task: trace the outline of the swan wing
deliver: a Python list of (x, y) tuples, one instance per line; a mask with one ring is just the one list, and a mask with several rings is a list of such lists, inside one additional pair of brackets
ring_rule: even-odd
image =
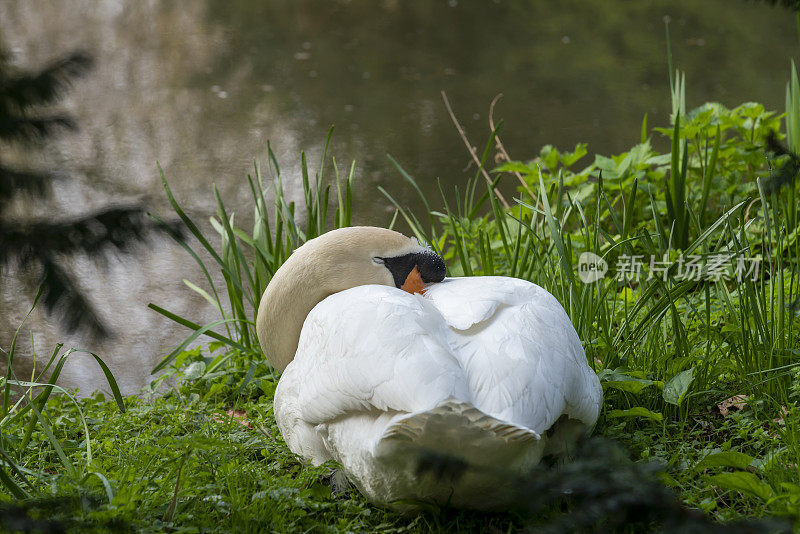
[[(318, 304), (306, 317), (295, 358), (285, 371), (276, 390), (275, 413), (281, 432), (292, 450), (318, 462), (330, 459), (324, 441), (326, 429), (319, 426), (353, 415), (410, 413), (432, 409), (448, 398), (470, 401), (464, 374), (449, 342), (450, 330), (435, 307), (423, 298), (386, 286), (367, 285), (353, 288), (330, 296)], [(379, 436), (366, 436), (370, 431), (365, 428), (364, 440)]]
[(596, 375), (590, 368), (579, 339), (565, 311), (555, 297), (539, 286), (523, 280), (504, 277), (470, 277), (449, 279), (430, 287), (425, 296), (439, 311), (452, 332), (453, 353), (457, 355), (464, 370), (475, 407), (496, 418), (543, 433), (564, 415), (592, 428), (597, 418), (602, 400), (602, 390)]

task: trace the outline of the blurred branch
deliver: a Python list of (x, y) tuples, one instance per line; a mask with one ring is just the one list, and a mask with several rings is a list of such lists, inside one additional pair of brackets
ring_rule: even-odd
[[(145, 240), (149, 232), (153, 230), (164, 231), (165, 227), (148, 219), (141, 206), (113, 207), (69, 221), (25, 223), (8, 226), (0, 222), (0, 258), (11, 256), (30, 257), (30, 251), (45, 249), (50, 252), (64, 254), (85, 253), (91, 255), (98, 254), (111, 247), (125, 251), (133, 242)], [(181, 227), (176, 223), (167, 223), (171, 230), (180, 232)]]
[(75, 130), (76, 126), (73, 120), (67, 116), (57, 116), (30, 118), (31, 117), (5, 115), (0, 112), (0, 140), (13, 141), (40, 141), (51, 136), (61, 130)]
[[(55, 61), (37, 73), (3, 74), (10, 70), (6, 65), (0, 65), (0, 116), (12, 111), (24, 112), (31, 107), (51, 104), (62, 96), (71, 86), (72, 80), (83, 75), (90, 70), (93, 65), (93, 60), (86, 52), (76, 51), (65, 57)], [(0, 62), (5, 63), (2, 57)]]
[(96, 339), (110, 336), (110, 332), (98, 315), (91, 304), (76, 285), (68, 273), (55, 262), (50, 254), (43, 252), (35, 252), (35, 257), (42, 270), (39, 283), (43, 289), (42, 297), (46, 310), (50, 313), (57, 311), (67, 332), (71, 333), (81, 328), (85, 329), (89, 336)]
[[(127, 252), (134, 244), (143, 242), (154, 231), (165, 231), (172, 234), (183, 232), (179, 223), (156, 223), (148, 219), (141, 205), (111, 207), (70, 220), (61, 221), (49, 219), (33, 222), (8, 221), (0, 217), (0, 267), (6, 266), (39, 274), (38, 286), (42, 287), (44, 304), (48, 312), (58, 312), (66, 329), (71, 332), (84, 327), (94, 338), (111, 335), (89, 300), (77, 285), (76, 280), (61, 263), (65, 256), (81, 253), (102, 260), (104, 253), (111, 249)], [(76, 51), (37, 71), (25, 71), (11, 67), (8, 55), (0, 48), (0, 141), (15, 141), (28, 142), (45, 140), (61, 129), (75, 130), (77, 126), (71, 117), (47, 110), (37, 113), (39, 107), (52, 104), (65, 94), (74, 79), (86, 73), (93, 65), (93, 59), (86, 52)], [(49, 171), (26, 171), (7, 167), (0, 162), (0, 216), (4, 206), (22, 192), (43, 196), (49, 183), (61, 173)]]
[(43, 302), (48, 312), (54, 312), (62, 318), (63, 325), (69, 333), (83, 328), (92, 338), (106, 337), (111, 334), (89, 301), (67, 271), (59, 265), (56, 256), (83, 253), (101, 259), (108, 248), (114, 248), (120, 251), (129, 251), (134, 244), (144, 241), (153, 231), (183, 235), (183, 226), (177, 221), (162, 223), (149, 220), (140, 206), (111, 208), (70, 221), (10, 225), (0, 220), (0, 266), (14, 262), (20, 267), (37, 268), (41, 271), (37, 285), (43, 286)]
[(40, 196), (44, 194), (50, 182), (59, 176), (55, 173), (28, 172), (7, 167), (0, 164), (0, 207), (9, 200), (16, 194), (28, 192)]

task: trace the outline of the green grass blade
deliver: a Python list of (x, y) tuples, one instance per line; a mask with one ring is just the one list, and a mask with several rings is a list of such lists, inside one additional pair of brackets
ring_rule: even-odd
[[(205, 334), (216, 339), (224, 337), (216, 334), (211, 329), (217, 326), (238, 321), (238, 319), (224, 319), (213, 322), (198, 328), (189, 336), (175, 349), (160, 362), (151, 372), (154, 374), (163, 369), (168, 365), (196, 339), (200, 336)], [(250, 352), (246, 349), (240, 346), (243, 351)], [(231, 346), (236, 346), (239, 344), (231, 343)], [(154, 309), (152, 305), (148, 305)], [(162, 312), (157, 309), (156, 311)]]
[[(193, 330), (196, 330), (202, 328), (202, 326), (179, 316), (160, 307), (152, 303), (148, 303), (149, 308), (181, 325)], [(230, 338), (213, 331), (207, 331), (203, 333), (212, 338), (225, 343), (232, 347), (243, 351), (248, 352), (248, 349)]]
[(550, 206), (541, 171), (539, 168), (540, 199), (543, 205), (547, 224), (549, 228), (552, 240), (558, 252), (563, 276), (567, 279), (570, 286), (574, 287), (575, 284), (574, 277), (571, 267), (571, 258), (567, 258), (563, 240), (558, 224), (554, 217)]
[(30, 316), (37, 304), (43, 292), (44, 286), (40, 285), (32, 305), (15, 331), (12, 340), (10, 351), (6, 353), (7, 367), (2, 402), (2, 406), (0, 406), (0, 419), (5, 418), (8, 413), (10, 405), (10, 380), (12, 376), (13, 363), (16, 347), (16, 342), (20, 331), (27, 320)]
[[(432, 215), (431, 216), (432, 211), (427, 199), (416, 182), (402, 167), (389, 153), (387, 157), (399, 172), (404, 179), (411, 184), (412, 188), (417, 192), (418, 196), (422, 201), (425, 207), (425, 210), (429, 217), (430, 223), (430, 233), (431, 239), (436, 234), (435, 227), (435, 221)], [(426, 241), (430, 241), (428, 238)]]
[(704, 168), (703, 183), (703, 187), (699, 212), (699, 219), (701, 227), (702, 226), (706, 211), (707, 203), (711, 189), (712, 182), (716, 168), (721, 140), (721, 130), (719, 125), (717, 125), (712, 153), (708, 165)]
[(647, 121), (648, 115), (646, 112), (645, 114), (642, 121), (640, 137), (640, 143), (643, 144), (647, 141), (648, 136), (647, 135)]
[(208, 270), (205, 265), (205, 264), (195, 252), (181, 236), (171, 231), (164, 221), (155, 215), (148, 213), (150, 217), (160, 223), (165, 227), (172, 237), (183, 249), (187, 251), (200, 267), (204, 274), (211, 288), (218, 306), (221, 306), (221, 301), (216, 291), (215, 286)]
[[(4, 466), (0, 463), (0, 482), (5, 489), (16, 499), (28, 499), (32, 496), (24, 490), (12, 479), (6, 471)], [(26, 478), (4, 450), (0, 447), (0, 456), (2, 456), (7, 466), (20, 478), (25, 481), (27, 485), (30, 485)]]

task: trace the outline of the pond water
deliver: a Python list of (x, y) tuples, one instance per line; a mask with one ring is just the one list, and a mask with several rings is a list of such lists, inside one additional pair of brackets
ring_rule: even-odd
[[(250, 214), (246, 177), (256, 158), (263, 163), (268, 139), (277, 155), (288, 191), (297, 198), (299, 190), (299, 151), (305, 149), (315, 169), (329, 126), (336, 125), (331, 151), (341, 168), (356, 160), (355, 223), (387, 225), (393, 212), (376, 187), (381, 184), (402, 203), (419, 208), (417, 199), (385, 156), (390, 153), (416, 179), (434, 207), (439, 196), (437, 178), (448, 192), (474, 172), (470, 159), (442, 103), (440, 91), (445, 91), (472, 144), (483, 146), (489, 134), (488, 106), (497, 93), (504, 94), (495, 111), (495, 120), (504, 119), (501, 136), (513, 158), (531, 159), (545, 143), (567, 148), (587, 141), (590, 153), (619, 153), (637, 142), (644, 113), (651, 126), (664, 125), (670, 108), (664, 18), (669, 19), (675, 65), (686, 71), (688, 108), (713, 99), (729, 106), (752, 100), (782, 110), (790, 57), (798, 53), (795, 19), (789, 12), (749, 1), (713, 0), (564, 1), (559, 3), (527, 1), (400, 0), (270, 1), (232, 0), (124, 2), (120, 0), (4, 0), (0, 5), (0, 40), (19, 67), (36, 68), (76, 47), (95, 55), (95, 70), (78, 82), (59, 106), (73, 115), (80, 128), (34, 151), (2, 146), (5, 161), (58, 170), (70, 178), (56, 182), (51, 198), (17, 202), (6, 216), (49, 217), (75, 215), (113, 203), (141, 201), (162, 217), (171, 214), (159, 182), (158, 161), (180, 201), (194, 217), (205, 222), (214, 211), (211, 183), (216, 183), (227, 206), (245, 218)], [(201, 323), (215, 318), (212, 310), (182, 283), (183, 278), (199, 282), (202, 276), (187, 253), (167, 240), (155, 240), (133, 254), (115, 256), (104, 264), (79, 256), (69, 266), (116, 335), (98, 343), (61, 332), (58, 322), (35, 310), (24, 332), (23, 357), (32, 363), (32, 344), (40, 360), (56, 343), (93, 349), (108, 362), (127, 393), (134, 393), (150, 379), (149, 370), (188, 333), (146, 308), (151, 301)], [(11, 335), (31, 304), (30, 280), (5, 273), (0, 288), (0, 347), (9, 348)], [(77, 355), (64, 373), (63, 383), (88, 392), (103, 385), (102, 376), (90, 358)]]

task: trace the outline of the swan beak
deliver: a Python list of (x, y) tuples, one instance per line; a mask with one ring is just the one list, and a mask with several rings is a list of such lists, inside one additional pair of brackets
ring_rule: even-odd
[(418, 266), (415, 265), (400, 288), (403, 290), (413, 294), (422, 294), (426, 290), (426, 286), (421, 277)]

